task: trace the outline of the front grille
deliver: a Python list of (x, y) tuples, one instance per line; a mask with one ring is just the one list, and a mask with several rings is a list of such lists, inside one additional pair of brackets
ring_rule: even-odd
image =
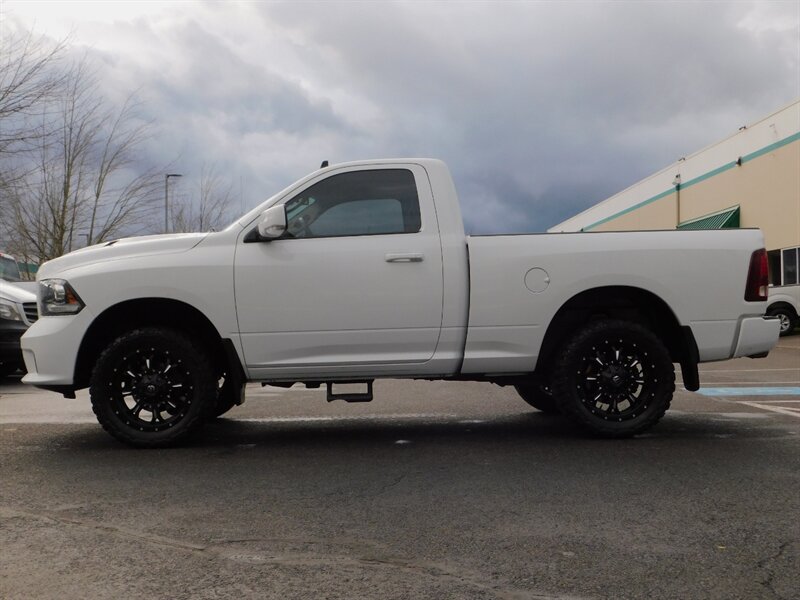
[(30, 302), (26, 303), (23, 303), (23, 307), (25, 314), (27, 321), (32, 324), (38, 320), (38, 310), (36, 302)]

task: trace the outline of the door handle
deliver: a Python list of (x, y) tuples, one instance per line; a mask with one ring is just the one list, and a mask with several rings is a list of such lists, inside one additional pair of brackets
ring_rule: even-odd
[(424, 259), (424, 253), (386, 253), (385, 258), (386, 262), (394, 263), (395, 262), (422, 262)]

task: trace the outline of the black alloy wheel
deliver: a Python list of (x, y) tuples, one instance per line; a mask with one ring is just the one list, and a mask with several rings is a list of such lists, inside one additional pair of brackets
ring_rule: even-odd
[(171, 444), (198, 427), (215, 407), (217, 389), (212, 367), (201, 346), (179, 331), (149, 327), (131, 331), (113, 341), (101, 355), (92, 374), (90, 392), (93, 409), (101, 425), (114, 437), (128, 444), (143, 447), (157, 447)]
[(623, 437), (642, 432), (656, 423), (669, 408), (674, 390), (674, 368), (666, 348), (654, 334), (638, 323), (614, 320), (601, 320), (574, 334), (564, 345), (554, 380), (554, 392), (563, 411), (592, 433), (609, 437)]

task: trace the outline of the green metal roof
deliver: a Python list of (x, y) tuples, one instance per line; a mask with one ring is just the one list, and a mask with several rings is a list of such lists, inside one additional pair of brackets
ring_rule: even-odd
[(737, 206), (709, 215), (687, 221), (678, 225), (677, 229), (686, 230), (709, 230), (729, 228), (738, 228), (740, 225), (740, 208), (737, 204)]

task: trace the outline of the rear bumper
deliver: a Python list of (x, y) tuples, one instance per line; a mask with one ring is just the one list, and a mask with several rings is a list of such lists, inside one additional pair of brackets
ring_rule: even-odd
[(765, 317), (754, 317), (742, 319), (733, 358), (742, 357), (764, 357), (777, 344), (780, 330), (780, 322), (777, 318)]

